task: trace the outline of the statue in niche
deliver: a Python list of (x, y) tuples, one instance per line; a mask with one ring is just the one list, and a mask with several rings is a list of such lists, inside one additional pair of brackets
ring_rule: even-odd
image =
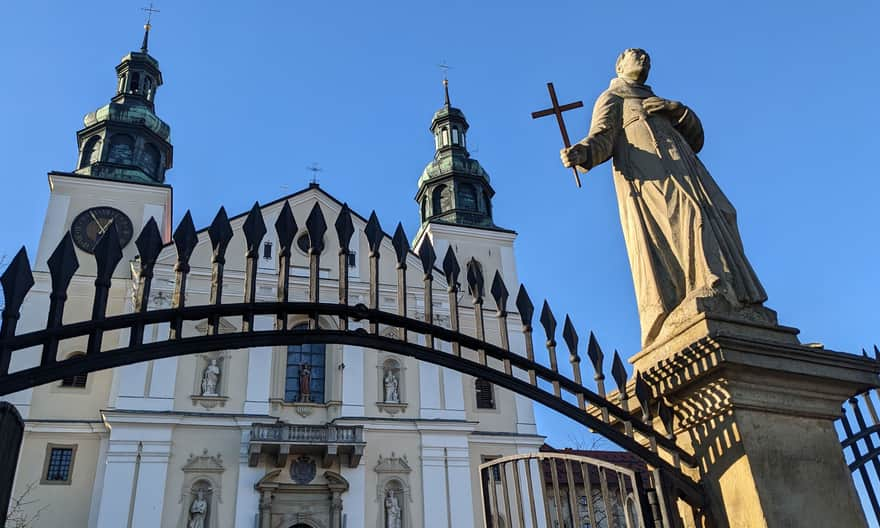
[(643, 346), (647, 346), (698, 313), (728, 315), (769, 324), (776, 324), (775, 312), (761, 306), (768, 297), (745, 255), (736, 222), (736, 211), (697, 156), (703, 146), (704, 138), (701, 122), (693, 111), (681, 103), (657, 97), (646, 82), (650, 68), (650, 56), (642, 49), (627, 49), (616, 60), (616, 77), (595, 103), (589, 135), (577, 144), (561, 151), (562, 164), (585, 172), (611, 159), (622, 227), (633, 277), (641, 325)]
[(399, 381), (392, 369), (388, 369), (384, 378), (384, 403), (400, 403), (399, 385)]
[(303, 363), (300, 365), (299, 380), (299, 390), (300, 394), (299, 399), (300, 402), (310, 402), (311, 400), (310, 388), (311, 378), (311, 366), (307, 363)]
[(217, 389), (221, 371), (216, 359), (211, 359), (209, 365), (206, 366), (203, 373), (201, 386), (202, 392), (202, 396), (208, 396), (215, 397), (219, 396)]
[(386, 492), (385, 503), (385, 507), (386, 517), (385, 528), (401, 528), (402, 524), (402, 511), (397, 497), (393, 489)]
[(205, 528), (205, 522), (208, 506), (205, 496), (205, 489), (199, 489), (195, 498), (191, 504), (189, 511), (189, 520), (186, 528)]

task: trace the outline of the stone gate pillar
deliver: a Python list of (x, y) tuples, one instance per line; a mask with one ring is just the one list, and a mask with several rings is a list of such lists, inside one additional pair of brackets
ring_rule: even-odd
[(860, 390), (878, 384), (879, 365), (871, 360), (798, 343), (796, 329), (745, 323), (701, 314), (684, 326), (673, 338), (651, 345), (630, 360), (652, 386), (656, 395), (666, 397), (676, 412), (675, 434), (679, 445), (696, 456), (701, 465), (715, 523), (719, 528), (796, 527), (802, 528), (838, 526), (863, 527), (867, 524), (834, 427), (844, 401)]

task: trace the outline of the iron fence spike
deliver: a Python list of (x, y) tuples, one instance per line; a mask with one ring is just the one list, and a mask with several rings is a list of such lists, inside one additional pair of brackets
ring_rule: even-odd
[(320, 203), (316, 201), (314, 204), (306, 221), (306, 227), (309, 238), (309, 252), (315, 254), (321, 254), (324, 249), (324, 236), (327, 230), (327, 226)]
[(365, 234), (367, 237), (369, 248), (371, 253), (378, 253), (384, 235), (379, 220), (375, 211), (372, 211), (366, 226), (365, 229)]
[(17, 313), (27, 293), (35, 284), (25, 247), (23, 246), (16, 254), (0, 278), (0, 285), (2, 285), (5, 303), (4, 312)]
[(259, 254), (260, 244), (267, 231), (261, 210), (258, 202), (255, 202), (248, 214), (243, 225), (243, 230), (246, 241), (246, 252), (248, 256)]
[(555, 332), (557, 323), (547, 300), (544, 300), (540, 317), (540, 321), (544, 329), (548, 343), (555, 342)]
[(568, 314), (566, 314), (563, 329), (563, 338), (570, 353), (570, 362), (580, 362), (580, 358), (578, 354), (578, 350), (579, 338), (575, 328)]
[(591, 330), (588, 347), (588, 354), (597, 377), (604, 377), (603, 370), (604, 354), (593, 332)]
[(392, 242), (395, 252), (398, 265), (404, 265), (409, 251), (409, 242), (405, 233), (402, 223), (398, 223), (393, 236)]
[(222, 205), (208, 229), (208, 232), (212, 247), (213, 253), (215, 259), (224, 259), (227, 248), (233, 236), (233, 232), (225, 209)]
[(496, 269), (493, 279), (490, 291), (496, 304), (498, 311), (503, 314), (506, 314), (507, 310), (507, 305), (509, 297), (509, 293), (504, 282), (500, 272)]
[(626, 398), (627, 389), (626, 385), (627, 379), (627, 372), (624, 364), (617, 350), (614, 351), (614, 352), (611, 372), (622, 398)]
[(476, 300), (482, 301), (484, 294), (484, 278), (481, 265), (472, 257), (467, 263), (467, 271), (466, 276), (468, 284), (468, 293)]
[(461, 270), (457, 258), (451, 245), (447, 249), (443, 262), (443, 269), (448, 288), (457, 288), (458, 284), (458, 278)]
[(141, 272), (152, 270), (164, 244), (156, 221), (152, 216), (144, 226), (135, 243), (140, 259)]
[(96, 272), (97, 280), (109, 280), (122, 257), (122, 250), (117, 229), (115, 223), (111, 223), (105, 230), (103, 235), (98, 241), (95, 247), (94, 256), (96, 260), (97, 269)]
[(189, 209), (178, 225), (172, 237), (177, 251), (178, 258), (177, 260), (179, 265), (187, 266), (190, 258), (197, 244), (198, 239), (195, 227)]
[(661, 400), (658, 404), (658, 415), (667, 433), (668, 438), (674, 436), (674, 414), (671, 407)]
[(642, 409), (643, 415), (645, 421), (649, 420), (652, 414), (650, 407), (650, 403), (653, 396), (651, 389), (645, 381), (641, 373), (636, 371), (635, 380), (635, 393), (636, 397), (639, 402)]
[(419, 255), (425, 277), (431, 277), (436, 261), (436, 254), (434, 250), (433, 245), (429, 237), (425, 237), (422, 242), (419, 248)]
[(77, 257), (71, 234), (68, 231), (46, 262), (50, 273), (53, 293), (62, 293), (66, 292), (72, 278), (79, 266)]
[(279, 254), (288, 256), (293, 245), (295, 237), (298, 231), (298, 227), (291, 208), (286, 200), (274, 225), (278, 239), (279, 247)]
[(350, 246), (351, 239), (354, 233), (354, 229), (351, 212), (347, 203), (344, 203), (334, 224), (338, 240), (340, 247), (340, 251), (347, 251)]
[(515, 303), (521, 319), (523, 326), (531, 326), (531, 322), (534, 314), (534, 306), (530, 298), (524, 285), (521, 284), (518, 291)]

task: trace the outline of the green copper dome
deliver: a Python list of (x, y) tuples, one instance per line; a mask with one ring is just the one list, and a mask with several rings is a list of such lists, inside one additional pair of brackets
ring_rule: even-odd
[(447, 155), (439, 156), (432, 161), (428, 163), (418, 181), (419, 188), (430, 179), (438, 178), (455, 174), (477, 177), (490, 181), (489, 175), (483, 168), (478, 160), (469, 157), (467, 153), (453, 152)]
[(87, 114), (84, 118), (84, 124), (87, 128), (100, 122), (109, 121), (145, 126), (166, 141), (170, 140), (170, 126), (153, 113), (149, 107), (141, 105), (111, 103)]

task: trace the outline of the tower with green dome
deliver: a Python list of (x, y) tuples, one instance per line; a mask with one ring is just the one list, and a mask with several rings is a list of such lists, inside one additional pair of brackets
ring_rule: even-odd
[(163, 81), (158, 61), (148, 53), (149, 22), (145, 27), (143, 42), (139, 52), (133, 51), (123, 57), (116, 69), (117, 77), (117, 91), (110, 103), (86, 115), (84, 119), (85, 127), (77, 132), (79, 155), (75, 173), (104, 179), (142, 183), (164, 183), (166, 170), (171, 169), (173, 148), (170, 142), (170, 127), (155, 114), (155, 95)]
[(463, 112), (450, 104), (448, 82), (444, 79), (445, 103), (433, 116), (430, 128), (435, 140), (435, 154), (433, 160), (427, 165), (418, 181), (418, 191), (415, 198), (420, 207), (421, 231), (430, 223), (439, 223), (472, 227), (497, 228), (492, 217), (492, 198), (494, 194), (488, 174), (477, 160), (472, 158), (467, 149), (467, 131), (469, 126)]

